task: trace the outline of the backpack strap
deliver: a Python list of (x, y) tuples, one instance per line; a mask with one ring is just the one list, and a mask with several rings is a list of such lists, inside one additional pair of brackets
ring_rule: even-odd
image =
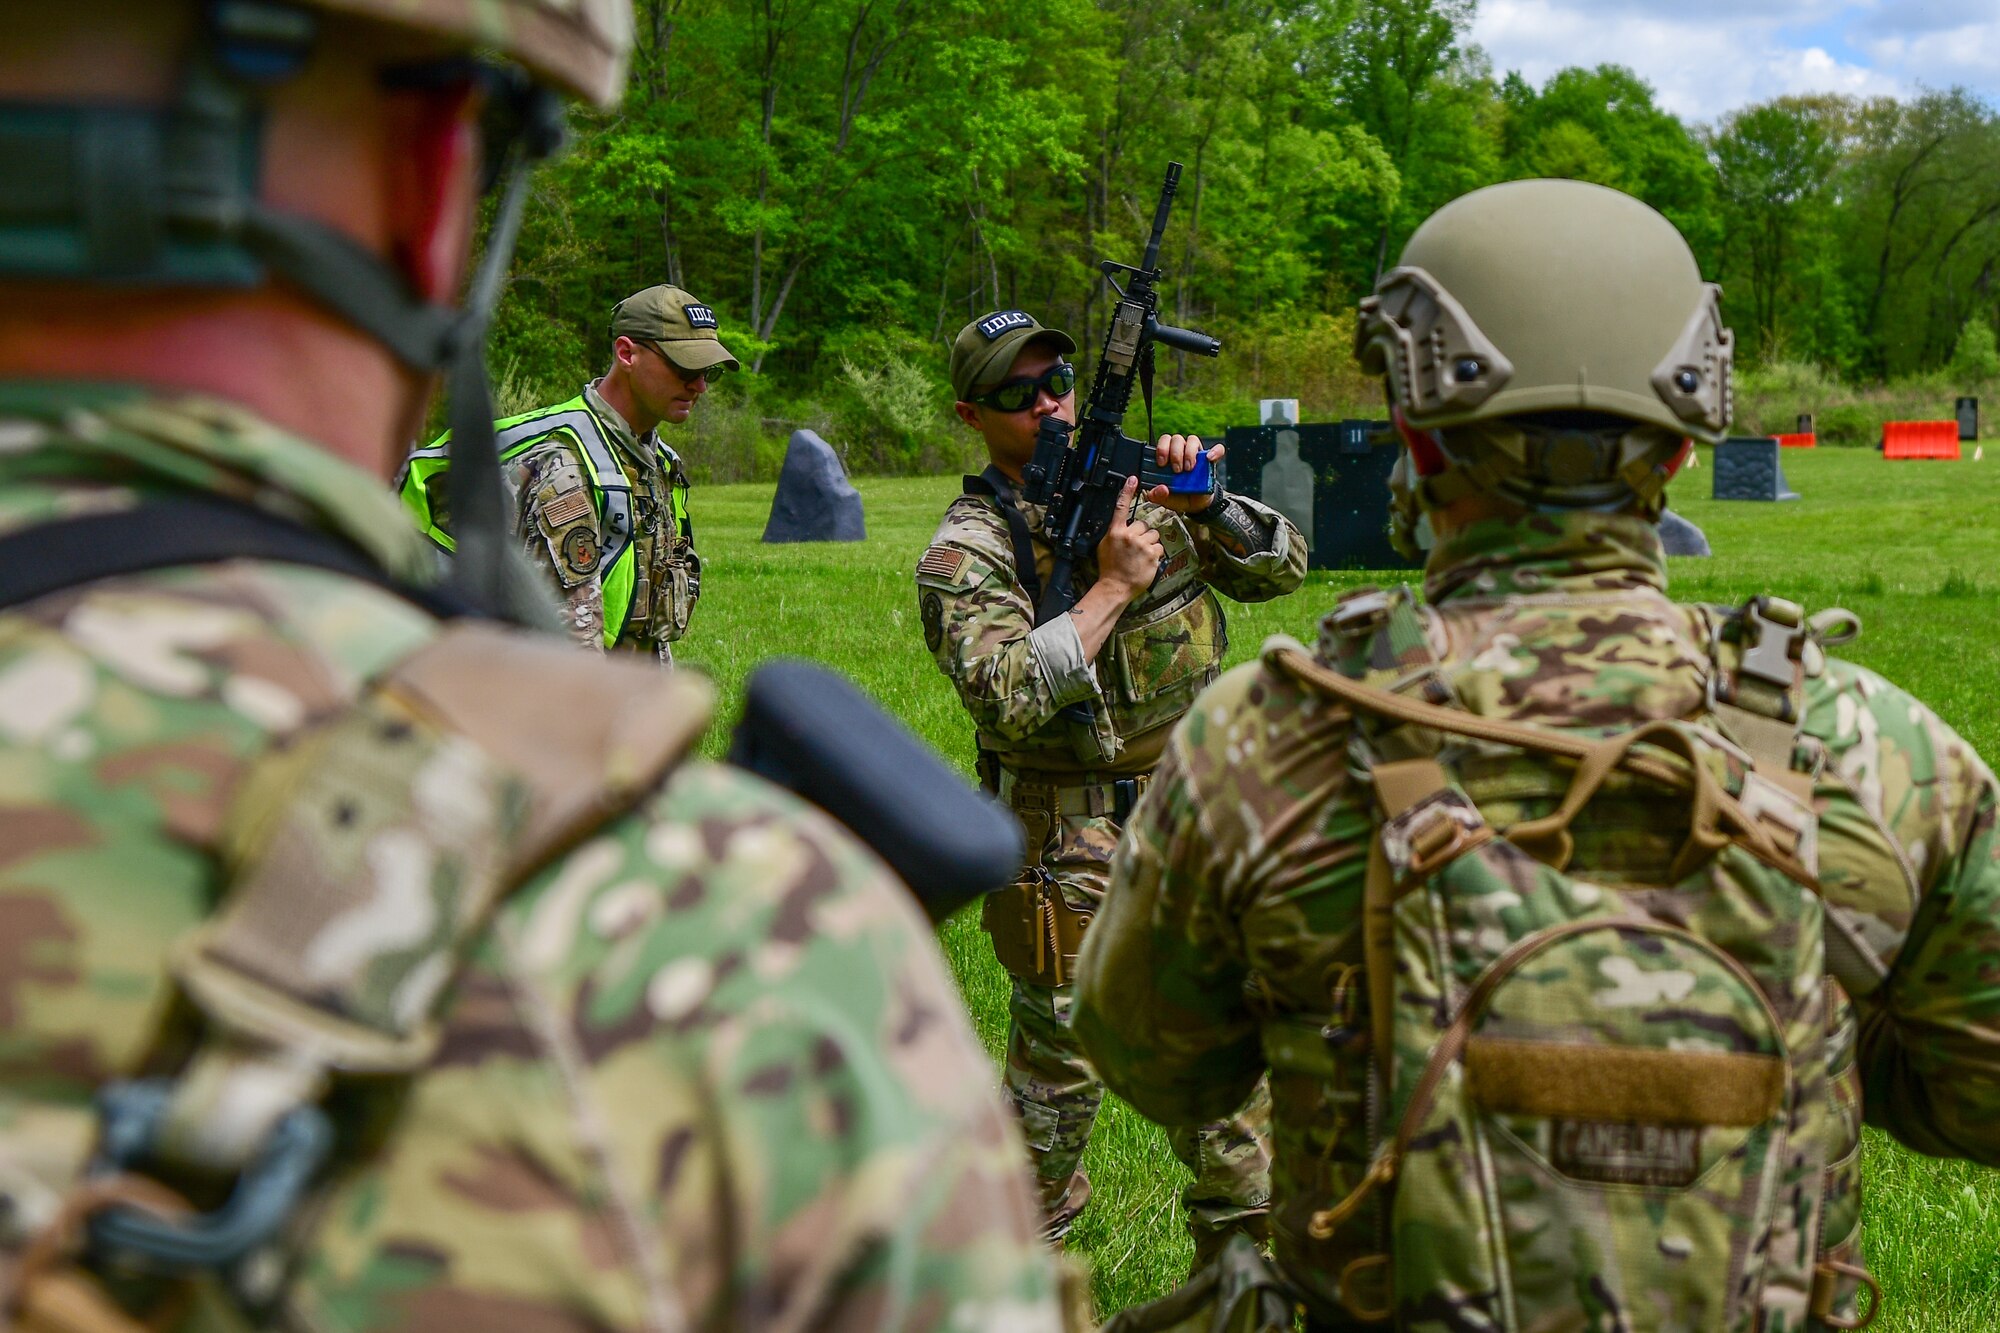
[(1759, 774), (1810, 805), (1813, 775), (1796, 767), (1798, 735), (1804, 716), (1804, 686), (1806, 657), (1812, 631), (1799, 604), (1760, 595), (1750, 600), (1725, 621), (1721, 631), (1710, 635), (1711, 666), (1706, 703), (1723, 731), (1750, 755)]
[(1371, 771), (1380, 817), (1370, 844), (1364, 884), (1363, 945), (1363, 973), (1368, 987), (1372, 1048), (1384, 1088), (1389, 1085), (1393, 1044), (1394, 984), (1394, 909), (1396, 898), (1396, 876), (1384, 842), (1383, 828), (1404, 814), (1449, 789), (1450, 782), (1443, 768), (1433, 757), (1376, 763)]
[(135, 507), (44, 522), (0, 537), (0, 608), (23, 605), (53, 593), (116, 576), (237, 559), (265, 560), (323, 569), (365, 581), (401, 597), (444, 620), (474, 614), (471, 608), (448, 589), (419, 587), (393, 578), (365, 551), (346, 540), (255, 507), (216, 498), (188, 495), (145, 500)]
[[(1689, 854), (1698, 843), (1713, 846), (1717, 830), (1806, 887), (1817, 891), (1817, 878), (1804, 859), (1804, 835), (1786, 813), (1747, 803), (1730, 794), (1693, 752), (1694, 742), (1672, 724), (1656, 723), (1603, 740), (1551, 729), (1504, 721), (1411, 698), (1352, 680), (1316, 660), (1296, 641), (1277, 635), (1265, 643), (1261, 657), (1268, 666), (1336, 697), (1359, 715), (1376, 714), (1417, 727), (1577, 761), (1579, 771), (1568, 801), (1553, 815), (1515, 827), (1537, 853), (1541, 843), (1556, 849), (1567, 847), (1567, 824), (1614, 767), (1695, 795)], [(1678, 763), (1634, 748), (1643, 739), (1680, 750), (1686, 761)], [(1556, 850), (1555, 859), (1566, 859), (1566, 853)]]
[(1011, 481), (994, 466), (990, 465), (979, 474), (963, 477), (963, 493), (994, 499), (1007, 526), (1014, 560), (1016, 577), (1027, 593), (1032, 607), (1039, 608), (1043, 596), (1028, 521), (1020, 508), (1017, 494)]
[[(656, 787), (707, 726), (713, 691), (701, 677), (579, 653), (566, 642), (461, 619), (388, 671), (347, 708), (317, 721), (248, 764), (214, 849), (230, 878), (217, 911), (171, 947), (168, 965), (197, 1020), (191, 1054), (175, 1076), (109, 1085), (102, 1094), (98, 1155), (58, 1212), (68, 1230), (170, 1277), (212, 1273), (254, 1315), (279, 1293), (256, 1281), (257, 1259), (291, 1225), (333, 1139), (321, 1102), (341, 1077), (362, 1076), (391, 1091), (426, 1067), (439, 1043), (442, 1002), (500, 901), (535, 871)], [(163, 1179), (232, 1186), (218, 1209), (164, 1214), (149, 1195), (103, 1184)], [(20, 1272), (13, 1300), (30, 1307), (45, 1275), (59, 1292), (89, 1281), (58, 1246), (41, 1247), (42, 1272)], [(564, 700), (563, 709), (521, 709), (531, 696)]]

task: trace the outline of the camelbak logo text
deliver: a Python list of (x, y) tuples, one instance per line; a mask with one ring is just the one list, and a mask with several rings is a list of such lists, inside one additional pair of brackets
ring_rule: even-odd
[(1010, 330), (1031, 326), (1034, 322), (1031, 317), (1023, 312), (1016, 310), (995, 313), (978, 322), (977, 328), (988, 341), (996, 340), (1002, 335)]
[(1598, 1183), (1685, 1188), (1699, 1176), (1701, 1164), (1701, 1127), (1695, 1126), (1558, 1120), (1553, 1123), (1552, 1161), (1558, 1171), (1573, 1179)]
[(696, 329), (716, 329), (720, 326), (717, 317), (709, 307), (695, 303), (684, 305), (684, 314), (690, 327)]

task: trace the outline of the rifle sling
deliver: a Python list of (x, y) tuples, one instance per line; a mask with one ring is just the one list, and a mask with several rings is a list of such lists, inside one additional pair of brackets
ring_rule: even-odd
[(1030, 531), (1026, 517), (1020, 509), (1017, 494), (1011, 481), (990, 463), (979, 475), (964, 477), (964, 490), (966, 494), (987, 495), (996, 500), (1008, 528), (1017, 578), (1027, 593), (1031, 606), (1039, 608), (1042, 601), (1042, 590)]
[(0, 608), (19, 606), (63, 590), (122, 575), (243, 558), (274, 561), (327, 570), (374, 584), (443, 619), (470, 615), (468, 607), (442, 588), (421, 588), (396, 580), (363, 550), (339, 538), (244, 504), (192, 496), (147, 500), (130, 509), (84, 515), (36, 525), (0, 537)]

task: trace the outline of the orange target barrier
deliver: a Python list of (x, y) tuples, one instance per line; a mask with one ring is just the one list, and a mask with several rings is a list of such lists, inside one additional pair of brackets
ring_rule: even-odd
[(1961, 456), (1958, 425), (1955, 421), (1919, 421), (1915, 422), (1884, 422), (1882, 451), (1885, 459), (1939, 459), (1958, 460)]

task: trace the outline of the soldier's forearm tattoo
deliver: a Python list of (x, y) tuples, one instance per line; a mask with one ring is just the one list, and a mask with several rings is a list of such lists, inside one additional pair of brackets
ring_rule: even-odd
[(1206, 509), (1189, 517), (1206, 527), (1215, 542), (1231, 555), (1240, 559), (1272, 550), (1276, 526), (1259, 515), (1232, 495), (1224, 494)]

